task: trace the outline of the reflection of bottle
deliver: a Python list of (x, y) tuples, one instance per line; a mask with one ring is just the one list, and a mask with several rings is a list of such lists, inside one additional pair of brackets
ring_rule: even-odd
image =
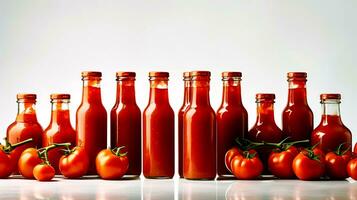
[[(255, 142), (272, 142), (277, 143), (281, 141), (283, 134), (280, 128), (276, 124), (274, 118), (274, 104), (275, 94), (256, 94), (257, 112), (257, 119), (255, 124), (250, 130), (247, 138)], [(262, 159), (263, 163), (267, 163), (268, 159), (271, 149), (267, 148), (258, 149), (259, 157)], [(267, 166), (265, 166), (266, 170), (267, 172)]]
[(159, 180), (154, 180), (146, 179), (144, 180), (143, 181), (143, 199), (146, 200), (174, 200), (175, 198), (175, 186), (174, 181), (173, 179)]
[(111, 148), (125, 146), (128, 153), (129, 161), (129, 168), (126, 174), (128, 175), (139, 176), (141, 172), (141, 113), (139, 108), (136, 103), (135, 94), (135, 72), (117, 72), (117, 93), (116, 102), (114, 106), (111, 111)]
[(102, 103), (101, 96), (100, 82), (102, 76), (101, 72), (82, 72), (83, 88), (82, 101), (77, 111), (76, 118), (77, 140), (77, 145), (83, 147), (87, 153), (89, 157), (89, 167), (88, 174), (96, 174), (95, 161), (97, 154), (103, 149), (107, 148), (107, 113)]
[(234, 140), (238, 137), (243, 138), (247, 134), (248, 130), (248, 114), (242, 103), (241, 96), (241, 85), (240, 83), (242, 74), (239, 72), (222, 72), (223, 89), (223, 93), (222, 102), (220, 107), (217, 112), (217, 171), (219, 176), (232, 175), (227, 169), (225, 165), (225, 155), (228, 150), (235, 144)]
[(191, 78), (189, 72), (185, 72), (183, 73), (184, 87), (184, 97), (183, 104), (180, 109), (178, 113), (178, 137), (179, 151), (178, 155), (179, 155), (178, 161), (179, 165), (178, 169), (180, 178), (184, 177), (183, 176), (183, 115), (185, 111), (186, 111), (190, 104), (190, 84)]
[(149, 103), (143, 113), (143, 173), (146, 178), (172, 178), (174, 174), (174, 112), (169, 103), (168, 90), (168, 82), (169, 72), (149, 72), (150, 82), (150, 96)]
[(23, 141), (30, 138), (33, 138), (33, 142), (28, 143), (20, 146), (16, 149), (12, 155), (16, 160), (18, 160), (22, 152), (27, 148), (31, 147), (35, 147), (40, 148), (42, 145), (42, 138), (43, 130), (41, 126), (38, 122), (37, 119), (35, 106), (36, 102), (36, 94), (17, 94), (18, 111), (17, 116), (15, 121), (7, 129), (7, 138), (10, 143), (13, 144)]
[[(76, 133), (72, 126), (70, 122), (70, 114), (69, 110), (70, 94), (53, 94), (49, 97), (51, 98), (52, 107), (51, 116), (51, 120), (49, 126), (45, 130), (43, 136), (43, 146), (48, 146), (54, 143), (66, 143), (68, 142), (72, 144), (72, 148), (75, 145)], [(56, 148), (48, 152), (48, 155), (50, 163), (56, 170), (56, 174), (60, 174), (58, 166), (60, 157), (64, 154), (60, 150), (64, 148)]]
[(311, 138), (311, 145), (314, 145), (318, 143), (318, 147), (319, 147), (325, 152), (335, 151), (340, 144), (344, 143), (346, 148), (352, 147), (352, 136), (350, 131), (343, 123), (340, 116), (340, 106), (341, 94), (322, 94), (320, 96), (323, 112), (320, 124), (316, 127), (312, 133)]
[(307, 73), (303, 72), (289, 72), (288, 75), (289, 88), (288, 103), (283, 112), (282, 119), (283, 128), (283, 132), (286, 137), (290, 137), (289, 140), (294, 141), (310, 139), (311, 133), (313, 129), (313, 114), (307, 102), (306, 85), (307, 78)]
[[(201, 182), (186, 180), (181, 179), (180, 181), (179, 179), (179, 187), (181, 191), (179, 191), (179, 200), (193, 200), (197, 199), (212, 200), (216, 200), (221, 198), (217, 198), (217, 183), (213, 181)], [(219, 185), (224, 185), (224, 183), (220, 182)]]

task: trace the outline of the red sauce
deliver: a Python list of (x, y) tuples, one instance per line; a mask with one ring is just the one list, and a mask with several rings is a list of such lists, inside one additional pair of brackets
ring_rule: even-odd
[(148, 106), (145, 109), (143, 113), (143, 173), (146, 178), (172, 178), (174, 174), (174, 112), (169, 103), (168, 92), (168, 81), (169, 73), (165, 72), (149, 72), (150, 80), (150, 98)]
[(10, 143), (13, 144), (23, 141), (30, 138), (33, 138), (33, 142), (28, 143), (21, 146), (17, 148), (16, 155), (14, 154), (15, 159), (18, 160), (22, 152), (26, 149), (31, 147), (35, 147), (40, 148), (42, 145), (42, 138), (43, 130), (40, 124), (38, 123), (36, 113), (35, 107), (36, 101), (36, 94), (17, 94), (18, 109), (18, 113), (16, 119), (7, 129), (7, 138)]
[(192, 79), (191, 92), (190, 96), (191, 100), (191, 104), (184, 114), (183, 124), (184, 128), (183, 135), (183, 170), (184, 178), (189, 179), (214, 179), (216, 175), (216, 124), (215, 113), (210, 104), (209, 95), (209, 90), (210, 72), (205, 71), (190, 72)]
[[(51, 119), (49, 126), (45, 129), (43, 137), (43, 146), (48, 146), (54, 143), (71, 143), (71, 148), (75, 146), (76, 138), (76, 133), (71, 124), (70, 121), (69, 103), (70, 95), (66, 94), (52, 94), (51, 97), (52, 106)], [(48, 156), (50, 163), (56, 170), (56, 174), (60, 174), (59, 167), (59, 159), (64, 153), (60, 150), (64, 148), (56, 148), (48, 151)]]
[(354, 147), (354, 153), (357, 154), (357, 142)]
[(294, 141), (310, 139), (311, 133), (313, 129), (313, 113), (309, 106), (307, 102), (306, 83), (306, 78), (307, 74), (303, 72), (288, 72), (289, 89), (288, 102), (283, 112), (282, 119), (284, 137), (290, 137), (288, 141)]
[(339, 107), (341, 95), (337, 94), (321, 94), (321, 102), (323, 106), (323, 111), (322, 118), (320, 124), (316, 127), (312, 133), (311, 140), (311, 145), (314, 145), (318, 143), (318, 147), (322, 149), (325, 153), (336, 150), (340, 144), (345, 143), (345, 147), (352, 147), (352, 135), (350, 131), (343, 123), (340, 116), (340, 111)]
[(111, 148), (125, 146), (128, 153), (129, 163), (129, 168), (126, 175), (139, 176), (141, 173), (141, 112), (139, 108), (136, 103), (135, 94), (135, 72), (117, 72), (117, 91), (116, 102), (114, 106), (111, 111)]
[[(252, 141), (259, 142), (272, 142), (276, 143), (281, 141), (283, 138), (283, 133), (280, 128), (276, 124), (274, 118), (274, 106), (273, 108), (275, 96), (274, 94), (256, 94), (257, 110), (257, 119), (255, 124), (250, 130), (247, 138)], [(267, 164), (268, 159), (271, 149), (269, 148), (262, 148), (257, 150), (260, 157), (265, 165), (265, 171), (267, 172)]]
[(238, 137), (243, 138), (247, 134), (248, 130), (248, 114), (242, 103), (241, 96), (241, 87), (240, 83), (241, 79), (241, 72), (222, 72), (223, 88), (223, 94), (222, 101), (221, 105), (216, 114), (217, 120), (217, 171), (219, 176), (223, 176), (232, 174), (226, 169), (225, 163), (225, 155), (228, 150), (235, 144), (235, 139)]
[(101, 72), (82, 72), (83, 82), (83, 89), (82, 102), (77, 111), (76, 118), (76, 124), (77, 136), (76, 140), (77, 146), (83, 147), (88, 154), (90, 163), (89, 167), (88, 174), (97, 174), (95, 166), (95, 159), (98, 153), (103, 149), (107, 148), (107, 113), (102, 103), (101, 98), (101, 90), (99, 85), (101, 78)]
[(183, 176), (183, 116), (185, 111), (186, 111), (190, 104), (190, 79), (189, 72), (184, 72), (183, 76), (184, 78), (184, 99), (183, 104), (180, 109), (178, 113), (178, 134), (179, 152), (179, 156), (178, 160), (179, 164), (179, 175), (181, 179)]

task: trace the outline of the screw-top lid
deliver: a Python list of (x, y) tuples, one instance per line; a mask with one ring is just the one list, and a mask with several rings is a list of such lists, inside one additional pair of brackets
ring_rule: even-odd
[(120, 72), (116, 72), (116, 77), (136, 77), (136, 73), (134, 72), (128, 72), (118, 71)]
[(82, 77), (102, 77), (102, 73), (97, 71), (84, 71), (81, 73)]
[(24, 93), (21, 93), (17, 94), (17, 99), (21, 99), (32, 100), (36, 100), (37, 96), (36, 94), (28, 94)]
[(320, 96), (320, 100), (335, 99), (340, 100), (341, 98), (341, 94), (335, 93), (330, 93), (328, 94), (321, 94)]
[(70, 99), (70, 94), (51, 94), (50, 97), (51, 100), (58, 99)]
[(183, 77), (185, 78), (189, 78), (190, 76), (190, 72), (183, 72)]
[(240, 72), (222, 72), (222, 76), (223, 78), (228, 77), (242, 77), (242, 73)]
[(211, 72), (209, 71), (192, 71), (191, 73), (190, 71), (190, 76), (210, 76), (211, 74)]
[(153, 71), (149, 72), (149, 77), (169, 77), (169, 72), (156, 72)]
[(275, 94), (271, 93), (260, 93), (256, 94), (256, 99), (259, 100), (265, 99), (266, 100), (274, 100), (275, 98)]
[(305, 72), (288, 72), (287, 75), (288, 78), (307, 78), (307, 73)]

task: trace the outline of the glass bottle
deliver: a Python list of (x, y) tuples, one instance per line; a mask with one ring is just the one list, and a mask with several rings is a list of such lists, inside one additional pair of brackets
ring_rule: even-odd
[(190, 73), (191, 77), (191, 91), (190, 93), (191, 103), (184, 114), (183, 119), (183, 128), (184, 126), (183, 135), (183, 170), (184, 178), (189, 179), (214, 179), (216, 176), (216, 122), (215, 113), (210, 104), (209, 91), (210, 75), (210, 71), (195, 71)]
[(178, 162), (179, 160), (179, 175), (181, 179), (183, 176), (183, 115), (185, 111), (186, 111), (190, 104), (190, 81), (191, 79), (188, 71), (183, 73), (184, 89), (184, 98), (183, 103), (178, 113), (178, 134), (179, 154)]
[(169, 72), (149, 72), (150, 88), (150, 95), (149, 102), (143, 113), (143, 173), (146, 178), (173, 178), (175, 169), (174, 164), (174, 112), (169, 103), (168, 90), (168, 82)]
[[(71, 124), (70, 119), (69, 103), (70, 103), (70, 94), (51, 94), (50, 97), (52, 106), (51, 111), (51, 120), (49, 125), (44, 131), (42, 143), (44, 147), (50, 145), (54, 143), (71, 143), (71, 147), (75, 147), (76, 137), (76, 133)], [(64, 148), (58, 147), (48, 152), (48, 156), (50, 163), (56, 170), (56, 174), (60, 174), (59, 167), (59, 162), (60, 158), (64, 153), (60, 150)]]
[(289, 137), (289, 141), (294, 141), (310, 139), (313, 128), (313, 113), (309, 106), (307, 102), (306, 84), (307, 78), (307, 73), (303, 72), (290, 72), (287, 74), (289, 86), (288, 98), (288, 102), (283, 112), (282, 117), (282, 124), (283, 128), (284, 138)]
[(242, 72), (222, 72), (223, 92), (222, 101), (221, 105), (217, 111), (216, 118), (217, 116), (217, 168), (218, 176), (222, 176), (231, 175), (231, 174), (227, 169), (225, 165), (225, 155), (228, 150), (235, 144), (235, 140), (237, 137), (244, 138), (248, 131), (248, 114), (242, 103), (241, 92), (241, 82)]
[[(280, 128), (276, 124), (274, 118), (274, 112), (275, 94), (261, 93), (257, 94), (256, 93), (257, 113), (257, 118), (255, 123), (253, 127), (249, 130), (247, 139), (256, 142), (267, 142), (276, 143), (280, 142), (283, 138), (283, 133)], [(261, 148), (257, 149), (260, 157), (265, 165), (265, 173), (268, 172), (266, 163), (267, 163), (269, 155), (271, 151), (271, 148)]]
[(77, 146), (84, 148), (89, 158), (89, 168), (87, 174), (92, 175), (97, 174), (95, 166), (95, 160), (98, 153), (103, 149), (107, 148), (107, 113), (102, 103), (101, 96), (101, 92), (100, 83), (102, 74), (99, 72), (90, 71), (86, 72), (82, 72), (83, 88), (82, 101), (77, 111), (76, 116), (76, 125), (77, 135), (76, 140)]
[[(30, 138), (34, 138), (32, 142), (19, 146), (13, 154), (14, 160), (18, 160), (22, 152), (26, 149), (32, 147), (38, 148), (42, 147), (42, 140), (43, 130), (37, 119), (35, 106), (36, 104), (36, 98), (37, 98), (36, 94), (17, 94), (18, 111), (15, 122), (12, 123), (7, 129), (7, 138), (11, 145), (25, 140)], [(15, 173), (18, 173), (16, 169)]]
[(341, 94), (321, 94), (320, 98), (322, 106), (322, 116), (320, 124), (313, 130), (311, 137), (311, 145), (316, 145), (320, 148), (326, 153), (331, 151), (335, 151), (339, 145), (344, 143), (345, 148), (350, 148), (351, 152), (352, 144), (352, 135), (350, 131), (343, 123), (341, 119), (340, 112)]
[(116, 102), (114, 106), (111, 111), (111, 148), (125, 146), (128, 153), (129, 161), (129, 168), (126, 175), (133, 176), (139, 176), (141, 173), (141, 112), (136, 102), (135, 93), (135, 82), (136, 72), (117, 72), (116, 75), (117, 87)]

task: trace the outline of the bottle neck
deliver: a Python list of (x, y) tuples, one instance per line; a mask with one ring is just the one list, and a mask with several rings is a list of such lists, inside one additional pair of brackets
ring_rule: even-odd
[(98, 104), (102, 104), (101, 96), (100, 79), (84, 79), (83, 82), (83, 88), (82, 101), (83, 103)]
[(191, 99), (190, 101), (192, 106), (203, 105), (210, 105), (210, 101), (209, 92), (210, 89), (209, 84), (209, 80), (193, 80), (191, 83), (191, 93), (190, 95)]
[(266, 122), (270, 123), (274, 123), (275, 125), (274, 114), (274, 102), (272, 101), (263, 101), (257, 103), (257, 124), (266, 123)]
[(136, 104), (135, 91), (135, 84), (134, 80), (118, 80), (117, 83), (117, 94), (116, 101), (117, 103), (130, 104)]
[(166, 79), (160, 79), (158, 78), (154, 80), (150, 80), (150, 94), (149, 103), (160, 104), (169, 104), (168, 89), (168, 80)]
[(327, 100), (322, 103), (322, 112), (323, 110), (322, 119), (322, 123), (325, 124), (329, 123), (330, 124), (342, 124), (342, 122), (340, 114), (340, 102), (335, 100), (331, 101)]
[(19, 100), (18, 103), (18, 113), (16, 119), (17, 122), (33, 123), (37, 123), (37, 119), (35, 106), (35, 102), (25, 102), (21, 100)]
[(238, 79), (236, 80), (223, 80), (223, 97), (222, 101), (223, 104), (238, 105), (242, 105), (241, 94), (241, 87), (240, 80)]
[(188, 105), (190, 102), (190, 80), (184, 80), (184, 98), (183, 105)]
[(69, 104), (69, 100), (54, 100), (53, 102), (52, 100), (51, 118), (51, 124), (65, 125), (69, 125), (70, 123), (70, 119)]
[(306, 83), (306, 79), (304, 80), (289, 80), (289, 84), (288, 101), (288, 105), (300, 104), (301, 105), (307, 105), (307, 100)]

